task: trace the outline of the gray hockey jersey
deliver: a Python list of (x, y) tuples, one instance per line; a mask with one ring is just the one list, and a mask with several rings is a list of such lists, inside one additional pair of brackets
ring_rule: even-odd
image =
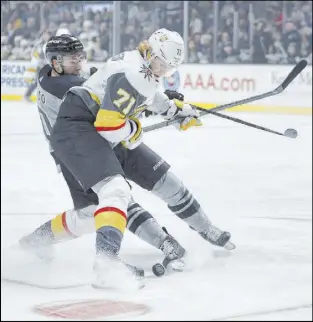
[(51, 77), (51, 68), (49, 65), (45, 65), (39, 72), (37, 90), (37, 105), (45, 136), (49, 140), (52, 128), (54, 126), (59, 110), (64, 95), (71, 87), (81, 85), (86, 79), (78, 76), (72, 75), (63, 75), (60, 77)]

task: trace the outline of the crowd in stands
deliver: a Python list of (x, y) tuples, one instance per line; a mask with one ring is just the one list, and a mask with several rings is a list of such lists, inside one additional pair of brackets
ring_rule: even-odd
[[(304, 57), (312, 64), (312, 1), (188, 1), (188, 57), (186, 63), (219, 63), (294, 64)], [(112, 54), (113, 20), (113, 6), (111, 1), (92, 2), (43, 1), (42, 3), (34, 2), (1, 1), (1, 60), (29, 60), (33, 46), (40, 38), (43, 32), (49, 30), (53, 35), (60, 28), (66, 28), (74, 35), (79, 37), (84, 44), (88, 54), (88, 59), (92, 61), (106, 61)], [(176, 31), (183, 35), (184, 29), (184, 6), (183, 1), (121, 1), (120, 26), (120, 45), (121, 51), (134, 49), (141, 40), (146, 38), (155, 30), (162, 27)]]

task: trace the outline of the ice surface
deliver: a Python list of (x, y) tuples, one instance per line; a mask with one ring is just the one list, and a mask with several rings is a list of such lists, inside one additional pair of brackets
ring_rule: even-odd
[[(236, 113), (235, 116), (282, 132), (287, 128), (295, 128), (299, 133), (298, 139), (290, 139), (263, 132), (211, 116), (204, 118), (204, 126), (181, 134), (172, 127), (145, 134), (145, 142), (172, 164), (172, 169), (184, 182), (193, 193), (216, 225), (231, 232), (238, 249), (231, 253), (212, 247), (171, 213), (160, 200), (138, 187), (134, 187), (134, 197), (156, 217), (182, 244), (188, 251), (186, 272), (162, 277), (147, 279), (145, 288), (133, 294), (123, 294), (95, 290), (85, 286), (73, 289), (47, 290), (1, 282), (1, 320), (41, 320), (45, 318), (32, 312), (32, 306), (53, 301), (100, 298), (130, 300), (150, 306), (150, 312), (142, 316), (128, 318), (137, 320), (312, 320), (312, 119), (308, 116), (245, 114)], [(16, 102), (1, 102), (1, 257), (6, 254), (8, 246), (40, 224), (72, 206), (69, 193), (61, 175), (57, 173), (44, 138), (35, 105)], [(93, 263), (94, 234), (56, 247), (57, 260), (54, 278), (71, 279), (80, 282), (88, 281)], [(162, 254), (126, 231), (121, 253), (131, 262), (148, 270), (154, 263), (162, 260)], [(7, 260), (1, 265), (11, 266), (12, 270), (24, 272), (31, 268), (30, 262)], [(150, 123), (158, 120), (149, 118), (144, 121)]]

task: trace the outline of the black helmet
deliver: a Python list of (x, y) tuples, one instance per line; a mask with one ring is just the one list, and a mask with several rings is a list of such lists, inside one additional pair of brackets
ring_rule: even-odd
[(50, 38), (46, 45), (45, 52), (45, 56), (48, 62), (52, 67), (52, 60), (56, 60), (62, 66), (63, 61), (63, 57), (69, 55), (79, 53), (84, 53), (85, 54), (83, 45), (79, 39), (71, 35), (63, 34), (59, 36), (54, 36)]

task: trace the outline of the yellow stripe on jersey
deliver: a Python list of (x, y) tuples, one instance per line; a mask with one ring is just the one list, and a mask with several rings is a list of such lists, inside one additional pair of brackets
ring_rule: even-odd
[(97, 230), (105, 226), (110, 226), (115, 228), (124, 233), (126, 226), (127, 221), (126, 220), (126, 216), (124, 212), (117, 208), (113, 207), (105, 207), (97, 210), (94, 215), (95, 221), (96, 230)]
[(125, 115), (124, 115), (119, 112), (100, 109), (97, 114), (96, 120), (94, 123), (94, 125), (98, 131), (109, 131), (116, 130), (121, 128), (125, 125), (126, 119)]

